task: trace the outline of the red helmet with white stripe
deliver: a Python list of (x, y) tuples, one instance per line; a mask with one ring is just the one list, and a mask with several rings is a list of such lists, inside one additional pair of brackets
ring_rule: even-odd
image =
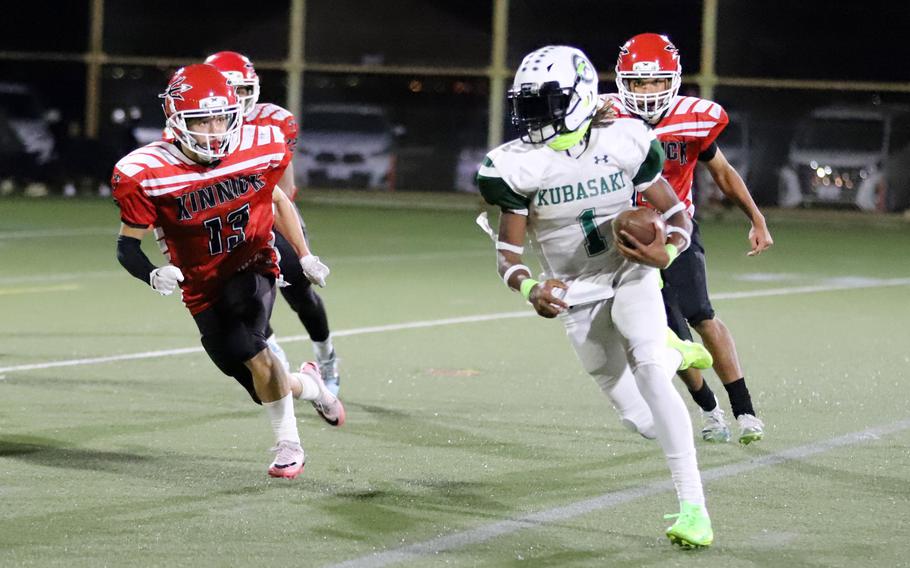
[(166, 91), (158, 96), (164, 100), (163, 106), (168, 127), (184, 148), (197, 156), (199, 162), (208, 163), (227, 156), (236, 147), (242, 122), (241, 106), (233, 88), (217, 68), (208, 64), (195, 64), (178, 69), (171, 78)]
[[(672, 100), (677, 94), (680, 87), (682, 70), (678, 50), (666, 36), (653, 33), (635, 35), (621, 47), (616, 66), (616, 83), (623, 105), (627, 111), (650, 121), (658, 117), (668, 109)], [(667, 88), (656, 92), (644, 93), (633, 92), (629, 82), (634, 79), (667, 79)]]
[(243, 107), (244, 116), (248, 116), (258, 101), (260, 93), (260, 83), (259, 78), (250, 59), (239, 53), (231, 51), (221, 51), (207, 57), (204, 62), (214, 66), (227, 78), (229, 83), (236, 89), (243, 87), (249, 88), (249, 93), (236, 93)]

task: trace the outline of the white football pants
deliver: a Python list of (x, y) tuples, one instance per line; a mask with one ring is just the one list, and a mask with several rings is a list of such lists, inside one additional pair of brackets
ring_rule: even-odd
[(561, 315), (568, 336), (585, 370), (591, 375), (619, 412), (622, 423), (648, 438), (657, 438), (666, 457), (679, 499), (704, 504), (704, 495), (698, 468), (691, 421), (686, 406), (671, 381), (682, 359), (679, 352), (666, 345), (666, 317), (658, 283), (658, 271), (626, 262), (617, 276), (614, 298), (576, 307)]

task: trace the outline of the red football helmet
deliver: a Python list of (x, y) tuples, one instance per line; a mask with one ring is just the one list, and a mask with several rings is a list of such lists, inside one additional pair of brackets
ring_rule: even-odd
[(205, 59), (204, 63), (214, 65), (227, 78), (229, 83), (236, 88), (241, 87), (246, 87), (250, 88), (250, 94), (238, 94), (238, 98), (243, 106), (244, 116), (248, 115), (253, 109), (258, 100), (260, 92), (260, 82), (253, 65), (247, 57), (239, 53), (231, 51), (222, 51), (211, 55)]
[[(673, 98), (677, 95), (681, 82), (682, 69), (678, 50), (666, 36), (653, 33), (635, 35), (621, 47), (616, 66), (616, 82), (620, 97), (626, 110), (651, 122), (668, 109)], [(665, 79), (669, 81), (667, 89), (652, 93), (634, 93), (628, 84), (631, 79)]]
[[(227, 156), (236, 146), (242, 124), (242, 111), (234, 89), (216, 67), (206, 64), (195, 64), (178, 69), (171, 78), (165, 92), (158, 96), (164, 100), (163, 106), (168, 127), (173, 133), (175, 138), (188, 150), (196, 154), (201, 162), (208, 163)], [(190, 119), (213, 119), (222, 117), (226, 119), (226, 128), (215, 132), (211, 130), (191, 130), (186, 123)]]

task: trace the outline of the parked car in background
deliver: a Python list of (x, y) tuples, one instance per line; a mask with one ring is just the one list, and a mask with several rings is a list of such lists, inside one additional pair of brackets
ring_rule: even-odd
[(335, 104), (331, 105), (313, 105), (305, 108), (301, 119), (297, 153), (294, 158), (295, 177), (301, 186), (320, 187), (352, 187), (394, 190), (396, 163), (396, 131), (381, 106)]
[(37, 164), (45, 164), (51, 161), (55, 156), (55, 140), (50, 129), (50, 125), (60, 120), (60, 111), (52, 109), (44, 109), (37, 95), (30, 86), (22, 83), (10, 82), (0, 82), (0, 106), (12, 127), (21, 141), (27, 154), (31, 156)]
[(876, 106), (832, 106), (815, 109), (799, 125), (788, 154), (788, 162), (779, 173), (779, 204), (784, 207), (820, 205), (857, 207), (866, 210), (883, 209), (885, 192), (884, 173), (890, 153), (898, 151), (910, 144), (910, 108), (880, 105)]

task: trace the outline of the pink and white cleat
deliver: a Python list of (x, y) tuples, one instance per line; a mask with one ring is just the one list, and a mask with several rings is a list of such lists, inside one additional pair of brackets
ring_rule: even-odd
[(342, 403), (328, 388), (324, 382), (317, 363), (313, 361), (309, 361), (302, 364), (299, 370), (300, 373), (306, 374), (314, 378), (319, 386), (320, 392), (316, 399), (311, 401), (316, 411), (329, 425), (338, 427), (343, 425), (345, 421), (345, 410)]
[(280, 441), (271, 451), (278, 452), (267, 473), (272, 477), (293, 479), (303, 471), (305, 463), (305, 453), (302, 447), (299, 443), (288, 441)]

